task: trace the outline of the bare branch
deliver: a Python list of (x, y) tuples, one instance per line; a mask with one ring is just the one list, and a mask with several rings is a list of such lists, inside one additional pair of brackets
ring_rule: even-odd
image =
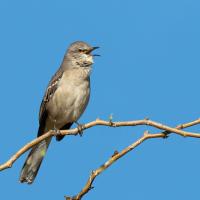
[[(127, 147), (125, 148), (120, 152), (115, 151), (113, 155), (101, 166), (95, 170), (92, 171), (85, 185), (81, 191), (75, 196), (71, 197), (67, 196), (65, 196), (66, 200), (81, 200), (83, 196), (89, 192), (93, 187), (92, 185), (96, 177), (109, 167), (115, 162), (126, 154), (134, 149), (146, 140), (148, 139), (157, 138), (165, 138), (167, 133), (168, 134), (172, 132), (166, 131), (164, 131), (159, 133), (151, 134), (147, 131), (145, 131), (143, 136), (133, 143)], [(197, 120), (176, 126), (175, 130), (176, 129), (182, 129), (199, 124), (200, 123), (199, 119)], [(183, 135), (181, 136), (185, 136), (187, 135)], [(154, 122), (153, 124), (155, 124)], [(163, 124), (162, 126), (164, 126)]]
[[(87, 129), (97, 125), (113, 127), (133, 126), (137, 126), (144, 125), (151, 126), (164, 131), (162, 132), (151, 134), (146, 131), (143, 136), (129, 146), (122, 150), (121, 152), (115, 151), (113, 155), (109, 158), (107, 162), (106, 162), (96, 170), (92, 171), (86, 184), (83, 188), (76, 196), (72, 197), (66, 197), (65, 196), (66, 200), (81, 200), (83, 196), (87, 193), (93, 188), (92, 184), (96, 177), (109, 167), (115, 162), (123, 156), (135, 148), (143, 142), (148, 139), (155, 138), (165, 138), (168, 134), (173, 133), (186, 137), (191, 137), (200, 138), (200, 133), (197, 133), (189, 132), (181, 130), (182, 129), (199, 124), (200, 124), (200, 119), (195, 120), (191, 122), (179, 125), (174, 128), (168, 126), (148, 119), (139, 120), (131, 121), (116, 122), (112, 122), (112, 118), (108, 121), (100, 120), (101, 119), (96, 119), (96, 120), (88, 123), (83, 126), (83, 129)], [(53, 136), (58, 135), (58, 133), (54, 131), (48, 131), (48, 132), (37, 138), (28, 143), (19, 150), (7, 161), (1, 165), (0, 166), (0, 171), (12, 167), (13, 163), (23, 154), (31, 148), (42, 141), (43, 140)], [(76, 135), (80, 132), (79, 128), (73, 128), (75, 129), (65, 130), (60, 130), (59, 133), (61, 135)]]
[[(88, 123), (83, 126), (85, 130), (86, 129), (99, 125), (104, 126), (117, 127), (130, 126), (134, 126), (145, 125), (154, 127), (165, 131), (163, 133), (164, 134), (172, 133), (172, 132), (185, 137), (193, 137), (200, 138), (200, 134), (198, 133), (188, 132), (180, 130), (180, 129), (195, 125), (200, 124), (200, 119), (184, 124), (180, 125), (176, 128), (173, 128), (151, 120), (147, 119), (131, 121), (116, 122), (100, 120), (101, 119), (95, 119), (97, 120)], [(43, 140), (52, 136), (57, 135), (57, 133), (53, 131), (48, 131), (48, 132), (37, 138), (28, 143), (19, 150), (7, 161), (1, 165), (0, 166), (0, 171), (4, 170), (8, 168), (12, 167), (13, 163), (23, 154), (31, 148)], [(60, 133), (62, 135), (75, 135), (79, 134), (79, 130), (78, 128), (74, 128), (74, 129), (65, 130), (61, 130)]]

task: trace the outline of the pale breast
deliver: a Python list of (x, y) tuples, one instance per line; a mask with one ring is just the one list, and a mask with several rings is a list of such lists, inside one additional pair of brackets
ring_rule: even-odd
[(90, 85), (89, 78), (85, 78), (81, 76), (79, 75), (81, 74), (64, 73), (62, 77), (57, 90), (56, 91), (50, 103), (49, 101), (48, 110), (49, 116), (54, 123), (55, 123), (57, 128), (61, 128), (61, 127), (70, 122), (72, 122), (77, 121), (84, 111), (88, 103), (90, 94)]

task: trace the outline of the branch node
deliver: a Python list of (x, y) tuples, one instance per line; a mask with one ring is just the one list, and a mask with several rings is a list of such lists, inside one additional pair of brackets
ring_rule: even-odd
[(8, 167), (9, 168), (13, 167), (12, 166), (12, 162), (9, 162)]
[(115, 126), (113, 122), (113, 114), (110, 114), (109, 119), (110, 126)]
[(95, 170), (92, 170), (91, 173), (91, 175), (94, 175), (95, 174)]
[(148, 136), (149, 135), (149, 131), (147, 130), (145, 131), (144, 132), (144, 136)]
[(111, 157), (113, 157), (117, 155), (118, 153), (119, 155), (119, 153), (116, 149)]
[(68, 200), (72, 200), (72, 198), (68, 196), (64, 196), (65, 199)]
[(179, 124), (181, 125), (178, 125), (179, 129), (183, 129), (184, 125), (183, 127), (183, 124)]
[(95, 189), (93, 188), (95, 187), (91, 185), (89, 188), (89, 190)]

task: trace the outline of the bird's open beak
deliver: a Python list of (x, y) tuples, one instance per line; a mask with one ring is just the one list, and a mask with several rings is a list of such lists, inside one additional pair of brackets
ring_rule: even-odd
[[(90, 53), (96, 49), (100, 48), (98, 47), (93, 47), (87, 52)], [(91, 56), (101, 56), (98, 54), (94, 54)]]

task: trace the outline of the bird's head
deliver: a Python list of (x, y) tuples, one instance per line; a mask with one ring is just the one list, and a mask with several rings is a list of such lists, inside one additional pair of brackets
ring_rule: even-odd
[(93, 57), (96, 56), (100, 56), (96, 54), (92, 54), (92, 52), (96, 49), (100, 47), (93, 47), (86, 43), (81, 41), (77, 41), (77, 42), (72, 43), (68, 49), (66, 54), (67, 58), (71, 60), (81, 67), (90, 67), (93, 63)]

